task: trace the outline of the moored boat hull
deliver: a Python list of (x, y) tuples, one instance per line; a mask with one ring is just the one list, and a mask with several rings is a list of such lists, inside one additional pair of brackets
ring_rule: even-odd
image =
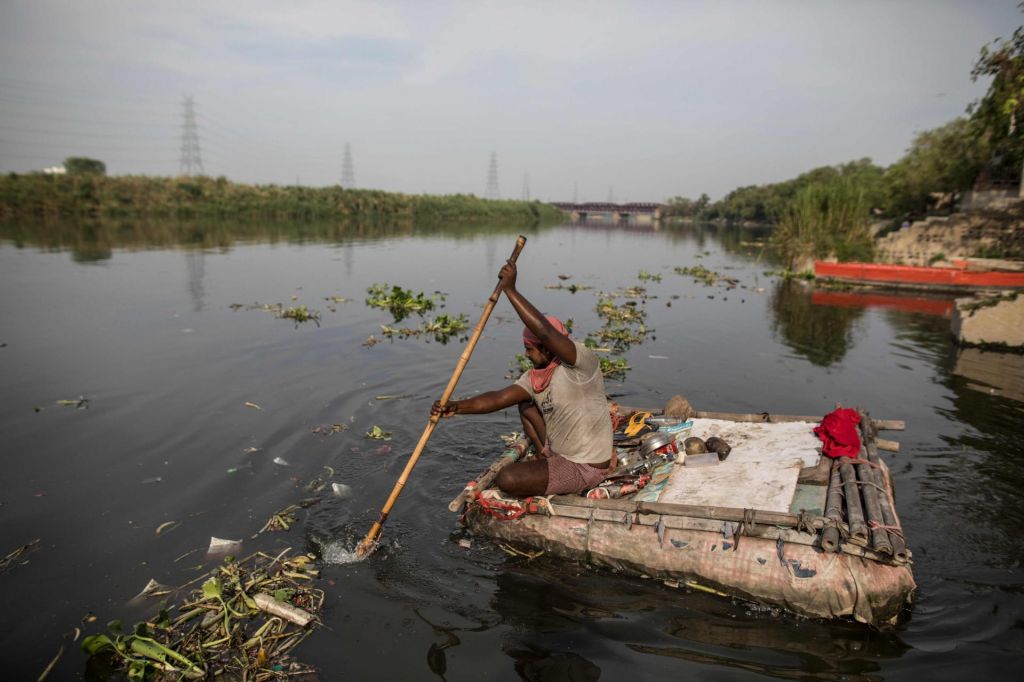
[(999, 288), (1024, 288), (1024, 272), (1012, 271), (980, 271), (961, 268), (915, 266), (869, 263), (832, 263), (815, 261), (815, 276), (820, 279), (842, 282), (911, 288), (961, 290)]

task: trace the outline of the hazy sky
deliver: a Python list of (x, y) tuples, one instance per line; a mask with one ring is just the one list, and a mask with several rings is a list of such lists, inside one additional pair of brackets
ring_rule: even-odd
[(110, 173), (178, 174), (184, 94), (194, 95), (205, 172), (244, 182), (326, 185), (340, 182), (345, 143), (351, 144), (357, 186), (415, 193), (484, 193), (491, 151), (497, 154), (502, 197), (520, 198), (528, 174), (531, 197), (555, 200), (594, 200), (651, 201), (706, 192), (716, 199), (737, 186), (784, 180), (808, 169), (867, 156), (884, 165), (899, 158), (915, 134), (958, 116), (986, 87), (968, 76), (981, 46), (997, 37), (1009, 37), (1024, 18), (1015, 0), (842, 2), (658, 2), (515, 2), (318, 2), (284, 1), (0, 0), (0, 170), (28, 171), (57, 163), (70, 154), (105, 159)]

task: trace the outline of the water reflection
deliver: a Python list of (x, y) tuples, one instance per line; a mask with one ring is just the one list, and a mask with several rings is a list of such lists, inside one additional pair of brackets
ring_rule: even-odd
[[(539, 561), (507, 567), (497, 577), (497, 589), (491, 603), (506, 625), (531, 634), (525, 641), (517, 641), (505, 652), (516, 660), (516, 671), (525, 679), (562, 680), (595, 680), (601, 669), (580, 650), (563, 651), (550, 643), (566, 641), (565, 634), (581, 631), (600, 631), (607, 637), (616, 638), (639, 657), (626, 663), (652, 670), (651, 656), (756, 673), (777, 679), (880, 680), (883, 661), (897, 659), (912, 649), (893, 631), (884, 632), (843, 621), (808, 620), (730, 600), (668, 589), (656, 583), (643, 583), (614, 576), (583, 574)], [(616, 670), (604, 670), (614, 677)]]
[(202, 311), (204, 307), (204, 303), (205, 291), (203, 285), (203, 279), (205, 272), (205, 253), (200, 249), (193, 249), (185, 252), (188, 283), (187, 288), (193, 311), (198, 312)]
[(964, 348), (957, 353), (955, 365), (952, 370), (954, 374), (967, 380), (966, 388), (989, 395), (1000, 396), (1016, 401), (1024, 403), (1024, 354), (990, 352), (975, 348)]
[(839, 307), (814, 305), (810, 284), (796, 280), (780, 280), (776, 284), (771, 296), (772, 328), (777, 337), (799, 355), (806, 357), (812, 364), (828, 367), (842, 360), (853, 345), (854, 324), (863, 316), (863, 309), (854, 307)]
[(179, 220), (171, 219), (150, 219), (146, 220), (86, 220), (37, 221), (33, 220), (0, 221), (0, 242), (8, 242), (20, 248), (31, 246), (49, 250), (70, 251), (75, 262), (92, 262), (109, 259), (114, 249), (155, 249), (190, 245), (198, 249), (224, 249), (239, 243), (347, 243), (355, 241), (374, 241), (404, 237), (431, 235), (466, 237), (494, 234), (514, 234), (535, 232), (540, 226), (515, 223), (425, 223), (414, 226), (406, 223), (382, 222), (369, 220), (329, 221), (319, 220), (263, 221), (200, 219)]

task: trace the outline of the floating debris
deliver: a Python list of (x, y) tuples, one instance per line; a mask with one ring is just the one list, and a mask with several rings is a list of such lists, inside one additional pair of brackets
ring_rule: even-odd
[[(305, 304), (294, 307), (285, 308), (281, 303), (269, 304), (254, 303), (246, 308), (250, 310), (258, 310), (272, 313), (276, 317), (290, 319), (294, 321), (297, 325), (304, 322), (311, 321), (315, 322), (319, 328), (320, 312), (316, 310), (309, 310)], [(235, 310), (242, 306), (239, 304), (232, 304), (230, 307)], [(291, 300), (296, 300), (297, 296), (292, 296)]]
[(375, 345), (381, 341), (381, 339), (378, 339), (372, 334), (361, 344), (366, 347), (371, 347)]
[(393, 434), (391, 432), (383, 430), (380, 426), (374, 425), (371, 429), (365, 433), (365, 437), (376, 440), (390, 440)]
[(299, 505), (290, 505), (274, 513), (257, 533), (257, 535), (268, 532), (287, 530), (298, 520), (298, 513), (301, 508)]
[(163, 481), (162, 476), (157, 476), (153, 477), (147, 478), (141, 481), (142, 484), (150, 484), (159, 483)]
[(234, 473), (242, 471), (248, 471), (252, 472), (254, 468), (251, 461), (236, 467), (232, 467), (226, 470), (226, 473)]
[(151, 597), (164, 596), (171, 593), (173, 589), (156, 581), (155, 579), (150, 579), (139, 594), (135, 595), (128, 603), (137, 603), (146, 597)]
[(578, 284), (565, 285), (560, 283), (556, 285), (545, 285), (544, 289), (557, 290), (567, 290), (571, 293), (574, 294), (578, 292), (592, 289), (593, 287), (586, 285), (576, 285)]
[(333, 494), (337, 497), (345, 499), (351, 497), (353, 492), (351, 486), (341, 483), (336, 482), (331, 484)]
[(375, 396), (375, 400), (380, 401), (396, 400), (410, 398), (415, 396), (412, 394), (402, 394), (400, 395), (381, 395)]
[(244, 404), (244, 406), (250, 408), (258, 410), (262, 410), (263, 408), (257, 404), (247, 401)]
[(376, 449), (375, 453), (379, 455), (385, 455), (390, 453), (392, 449), (390, 445), (385, 444)]
[(259, 448), (250, 446), (244, 449), (243, 452), (247, 454), (251, 454), (257, 452), (258, 452), (263, 448)]
[(239, 562), (227, 560), (177, 608), (180, 613), (174, 618), (164, 609), (153, 619), (139, 623), (126, 633), (119, 621), (109, 623), (109, 634), (94, 634), (83, 639), (81, 647), (89, 656), (102, 657), (112, 669), (126, 673), (130, 679), (225, 679), (275, 680), (317, 673), (314, 669), (291, 659), (290, 652), (311, 633), (324, 600), (324, 592), (311, 586), (311, 581), (319, 576), (310, 554), (285, 559), (286, 551), (276, 557), (260, 553)]
[(161, 524), (156, 528), (155, 533), (158, 537), (165, 532), (169, 532), (174, 529), (178, 527), (180, 523), (176, 521), (168, 521)]
[(90, 400), (80, 395), (78, 399), (65, 400), (57, 400), (56, 404), (60, 406), (71, 407), (78, 409), (88, 409), (89, 401)]
[(240, 550), (242, 546), (242, 540), (233, 540), (220, 538), (211, 536), (209, 546), (207, 552), (207, 558), (215, 556), (222, 556), (228, 554), (233, 554)]
[(312, 433), (325, 436), (330, 436), (344, 431), (348, 429), (347, 425), (336, 423), (326, 426), (317, 426), (311, 429)]
[(526, 557), (529, 561), (537, 558), (544, 554), (544, 551), (530, 552), (519, 550), (507, 544), (499, 544), (498, 547), (511, 556)]
[(38, 548), (41, 539), (35, 539), (30, 542), (10, 552), (0, 560), (0, 573), (4, 572), (18, 561), (25, 555)]
[(280, 457), (275, 457), (272, 461), (273, 463), (278, 465), (281, 466), (290, 466), (290, 463), (284, 459)]
[(693, 277), (695, 280), (703, 282), (707, 286), (711, 286), (719, 282), (727, 284), (730, 288), (734, 287), (738, 284), (739, 280), (735, 278), (726, 276), (714, 271), (710, 270), (702, 265), (688, 267), (675, 267), (674, 270), (677, 274)]

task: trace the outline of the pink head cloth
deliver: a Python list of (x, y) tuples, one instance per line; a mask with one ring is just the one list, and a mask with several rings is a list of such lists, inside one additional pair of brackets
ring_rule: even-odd
[[(531, 384), (535, 392), (539, 393), (543, 391), (549, 386), (555, 370), (561, 363), (561, 358), (553, 357), (549, 364), (541, 369), (531, 369), (529, 373)], [(532, 331), (524, 327), (523, 340), (525, 344), (535, 348), (541, 348), (540, 340)], [(555, 330), (568, 337), (568, 331), (564, 324), (557, 317), (549, 315), (545, 317)]]
[[(541, 344), (539, 338), (528, 328), (524, 326), (523, 335), (523, 339), (524, 343), (536, 348), (540, 348)], [(567, 329), (560, 319), (551, 315), (546, 315), (546, 319), (558, 332), (568, 337), (569, 333)]]

